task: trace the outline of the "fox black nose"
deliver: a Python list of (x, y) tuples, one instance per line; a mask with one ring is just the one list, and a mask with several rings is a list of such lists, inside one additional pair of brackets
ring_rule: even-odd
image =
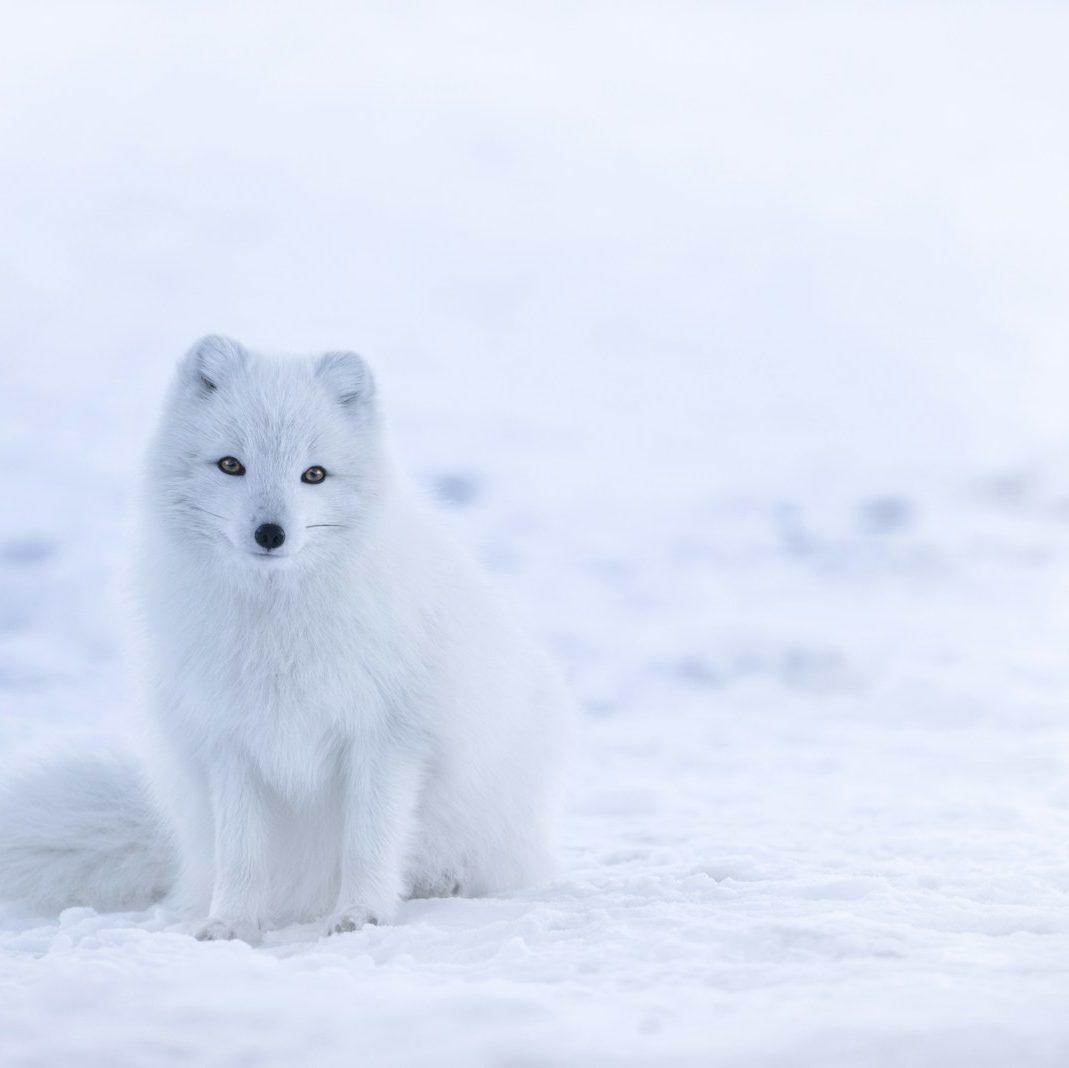
[(257, 543), (262, 547), (268, 550), (273, 550), (282, 545), (285, 540), (285, 532), (282, 527), (274, 523), (264, 523), (255, 530), (254, 536)]

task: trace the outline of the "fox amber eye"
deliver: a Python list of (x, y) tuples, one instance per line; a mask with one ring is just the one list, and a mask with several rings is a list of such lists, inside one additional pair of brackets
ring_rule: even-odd
[(325, 478), (327, 474), (325, 469), (317, 465), (310, 467), (304, 471), (301, 477), (302, 482), (309, 484), (314, 484), (321, 483)]
[(225, 473), (229, 475), (240, 476), (246, 473), (243, 465), (235, 457), (226, 456), (219, 460), (217, 466)]

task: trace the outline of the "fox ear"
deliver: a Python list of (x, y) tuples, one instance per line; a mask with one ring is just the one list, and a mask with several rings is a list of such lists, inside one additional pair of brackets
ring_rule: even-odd
[(247, 359), (247, 352), (238, 342), (221, 335), (209, 335), (202, 338), (189, 350), (182, 365), (182, 371), (203, 396), (211, 395), (232, 372), (243, 367)]
[(374, 381), (369, 368), (361, 356), (352, 352), (329, 352), (320, 357), (316, 365), (315, 374), (336, 397), (343, 406), (350, 407), (370, 402), (375, 392)]

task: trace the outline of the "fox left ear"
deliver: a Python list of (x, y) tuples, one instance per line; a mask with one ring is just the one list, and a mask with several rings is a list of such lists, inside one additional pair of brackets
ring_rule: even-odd
[(375, 392), (374, 380), (369, 368), (361, 356), (352, 352), (332, 352), (323, 355), (318, 361), (316, 367), (316, 375), (337, 398), (342, 405), (348, 407), (370, 402)]
[(191, 381), (202, 396), (208, 396), (216, 391), (220, 383), (246, 364), (248, 357), (245, 349), (237, 342), (221, 335), (208, 335), (195, 343), (187, 354), (181, 366), (182, 373)]

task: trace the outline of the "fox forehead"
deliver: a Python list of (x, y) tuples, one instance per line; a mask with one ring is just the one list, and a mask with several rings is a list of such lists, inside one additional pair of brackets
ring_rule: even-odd
[(336, 450), (345, 447), (355, 436), (340, 413), (335, 412), (329, 399), (297, 384), (283, 395), (267, 395), (257, 390), (240, 391), (236, 382), (230, 394), (220, 396), (208, 411), (202, 411), (197, 428), (198, 439), (207, 447), (214, 449), (231, 445), (240, 447), (250, 455), (277, 457), (325, 447)]
[(250, 475), (287, 471), (295, 466), (303, 468), (314, 464), (336, 466), (359, 452), (353, 434), (346, 434), (344, 425), (335, 424), (327, 404), (305, 403), (291, 395), (284, 405), (254, 396), (230, 398), (220, 397), (210, 413), (201, 413), (193, 423), (184, 423), (187, 452), (196, 461), (213, 464), (224, 456), (234, 456), (242, 462)]

